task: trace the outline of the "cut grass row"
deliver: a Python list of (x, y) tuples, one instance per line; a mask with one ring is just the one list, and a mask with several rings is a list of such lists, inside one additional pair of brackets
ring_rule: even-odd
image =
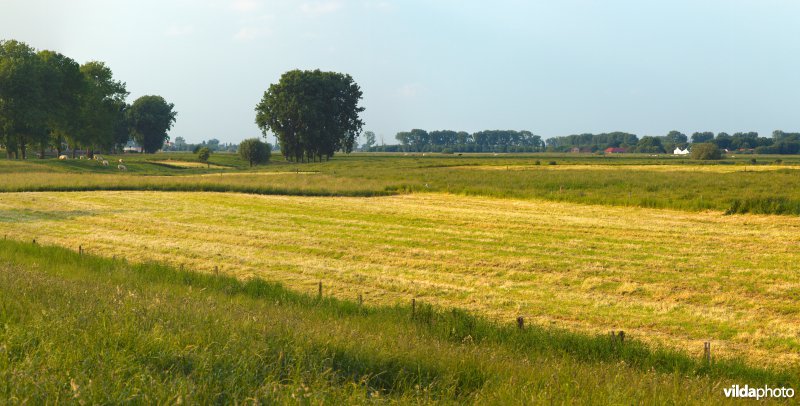
[(721, 389), (734, 384), (798, 386), (797, 374), (750, 367), (737, 362), (719, 361), (709, 364), (676, 352), (651, 349), (635, 341), (614, 345), (605, 337), (586, 336), (553, 329), (502, 327), (460, 311), (443, 311), (421, 305), (413, 315), (409, 306), (361, 306), (352, 302), (297, 294), (273, 283), (194, 273), (154, 263), (137, 264), (79, 254), (67, 249), (0, 240), (0, 394), (0, 401), (15, 403), (71, 402), (90, 403), (232, 403), (237, 402), (364, 403), (368, 402), (514, 404), (530, 403), (645, 404), (725, 403)]
[(433, 194), (378, 197), (370, 199), (248, 195), (240, 194), (143, 192), (5, 193), (0, 200), (0, 233), (17, 240), (33, 240), (77, 249), (79, 244), (94, 253), (140, 261), (155, 260), (209, 272), (214, 269), (241, 278), (256, 276), (280, 282), (300, 291), (315, 291), (317, 282), (324, 281), (326, 292), (341, 298), (354, 298), (363, 293), (366, 303), (406, 303), (413, 297), (445, 307), (459, 307), (511, 325), (518, 314), (532, 323), (592, 333), (624, 330), (637, 339), (668, 346), (701, 356), (704, 341), (710, 341), (720, 357), (744, 357), (753, 362), (784, 366), (797, 365), (800, 346), (800, 275), (797, 271), (800, 219), (687, 212)]

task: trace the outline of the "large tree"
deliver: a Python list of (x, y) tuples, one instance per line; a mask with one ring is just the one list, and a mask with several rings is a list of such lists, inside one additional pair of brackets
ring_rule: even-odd
[(38, 56), (33, 48), (22, 42), (12, 40), (8, 41), (0, 41), (0, 142), (5, 146), (9, 158), (13, 156), (25, 159), (28, 144), (34, 137), (39, 138), (45, 131), (46, 115), (44, 89), (42, 85), (42, 78), (44, 70), (42, 61)]
[(46, 128), (39, 135), (40, 157), (44, 158), (45, 149), (49, 146), (54, 147), (60, 156), (63, 141), (80, 130), (78, 118), (81, 113), (81, 102), (89, 90), (88, 83), (80, 69), (80, 65), (72, 59), (54, 51), (45, 50), (37, 53), (43, 64), (41, 82), (45, 98), (44, 111), (46, 118)]
[(112, 148), (121, 141), (125, 142), (120, 135), (126, 133), (125, 117), (123, 113), (126, 107), (125, 100), (128, 94), (125, 83), (114, 80), (112, 71), (102, 62), (92, 61), (80, 66), (88, 87), (83, 98), (81, 112), (81, 130), (68, 138), (73, 148), (73, 156), (75, 150), (81, 147), (97, 147)]
[(145, 153), (154, 153), (163, 147), (164, 142), (169, 139), (167, 132), (172, 126), (176, 120), (177, 113), (174, 109), (174, 104), (166, 102), (164, 98), (160, 96), (142, 96), (133, 103), (127, 110), (127, 116), (133, 138), (142, 148)]
[(332, 157), (336, 151), (342, 150), (347, 153), (351, 152), (364, 124), (358, 115), (365, 110), (357, 104), (362, 97), (360, 88), (350, 75), (332, 72), (292, 70), (282, 75), (278, 83), (271, 85), (256, 108), (256, 122), (266, 138), (268, 131), (275, 133), (282, 153), (288, 160), (299, 161), (314, 160)]

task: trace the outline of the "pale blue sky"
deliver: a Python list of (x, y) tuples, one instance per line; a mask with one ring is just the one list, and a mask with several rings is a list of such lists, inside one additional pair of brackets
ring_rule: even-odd
[(269, 84), (277, 81), (282, 73), (293, 68), (331, 70), (350, 73), (363, 89), (366, 127), (393, 144), (395, 133), (413, 128), (477, 131), (484, 129), (526, 129), (547, 137), (581, 132), (628, 131), (643, 135), (658, 135), (674, 129), (689, 133), (696, 131), (757, 131), (766, 136), (775, 129), (800, 131), (800, 0), (582, 1), (329, 0), (315, 1), (261, 0), (149, 0), (127, 1), (91, 0), (0, 0), (0, 38), (22, 40), (39, 49), (54, 49), (83, 62), (94, 59), (105, 61), (132, 92), (130, 100), (145, 94), (159, 94), (177, 105), (178, 121), (171, 134), (194, 142), (211, 138), (234, 142), (260, 134), (253, 121), (254, 107)]

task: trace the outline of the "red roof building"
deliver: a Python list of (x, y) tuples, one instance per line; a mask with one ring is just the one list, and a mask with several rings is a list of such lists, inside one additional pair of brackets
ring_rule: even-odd
[(605, 153), (625, 153), (627, 149), (623, 148), (619, 148), (609, 147), (604, 150)]

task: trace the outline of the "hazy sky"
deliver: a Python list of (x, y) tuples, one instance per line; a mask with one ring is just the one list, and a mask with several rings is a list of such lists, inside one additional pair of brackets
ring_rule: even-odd
[(296, 1), (280, 0), (155, 0), (120, 1), (102, 0), (0, 0), (0, 39), (19, 39), (39, 49), (55, 49), (82, 63), (92, 59), (106, 62), (131, 91), (130, 101), (144, 94), (159, 94), (175, 104), (179, 119), (170, 134), (194, 142), (215, 137), (227, 143), (258, 135), (253, 109), (265, 90), (285, 72), (294, 68), (332, 70), (351, 74), (364, 91), (365, 127), (394, 144), (394, 133), (415, 128), (475, 131), (485, 129), (526, 129), (547, 137), (581, 132), (628, 131), (643, 135), (659, 135), (674, 129), (689, 133), (696, 131), (757, 131), (766, 136), (775, 129), (800, 131), (800, 1), (785, 0), (601, 1), (553, 0), (549, 1), (353, 0)]

